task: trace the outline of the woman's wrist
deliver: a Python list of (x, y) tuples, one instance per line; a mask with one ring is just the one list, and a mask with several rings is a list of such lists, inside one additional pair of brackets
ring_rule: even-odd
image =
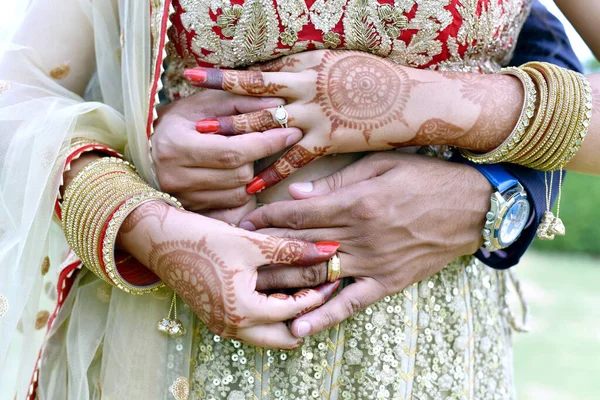
[[(446, 72), (410, 69), (410, 76), (414, 83), (406, 108), (407, 121), (405, 125), (395, 124), (394, 131), (390, 130), (390, 145), (397, 147), (435, 145), (444, 145), (464, 148), (479, 152), (486, 152), (498, 146), (509, 136), (519, 119), (524, 100), (523, 84), (515, 77), (506, 75)], [(400, 137), (413, 137), (409, 140), (399, 141)]]

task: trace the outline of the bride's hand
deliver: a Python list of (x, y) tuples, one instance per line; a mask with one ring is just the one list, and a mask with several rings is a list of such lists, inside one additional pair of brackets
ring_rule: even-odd
[[(279, 160), (258, 175), (248, 187), (248, 192), (253, 193), (272, 186), (303, 166), (316, 159), (329, 154), (391, 149), (395, 143), (409, 141), (414, 135), (417, 129), (409, 129), (409, 120), (416, 121), (423, 112), (419, 107), (407, 107), (412, 93), (418, 83), (417, 78), (426, 72), (400, 66), (388, 60), (363, 52), (323, 50), (298, 54), (253, 67), (251, 71), (236, 71), (205, 68), (196, 68), (185, 71), (186, 78), (198, 86), (225, 90), (232, 93), (256, 96), (276, 96), (285, 98), (289, 126), (300, 128), (304, 133), (303, 139), (286, 152)], [(272, 129), (280, 126), (276, 119), (277, 108), (270, 108), (270, 115), (264, 111), (234, 116), (235, 124), (221, 124), (219, 134), (237, 134), (251, 131)], [(232, 126), (249, 127), (232, 131)]]
[(337, 246), (330, 243), (316, 244), (303, 241), (278, 238), (245, 231), (222, 222), (171, 207), (161, 202), (150, 202), (140, 206), (125, 221), (126, 229), (121, 230), (120, 239), (121, 246), (156, 274), (183, 299), (210, 330), (219, 335), (264, 347), (290, 349), (299, 346), (299, 340), (291, 334), (285, 322), (323, 304), (333, 293), (339, 283), (326, 284), (314, 289), (303, 289), (292, 295), (280, 293), (266, 295), (256, 291), (257, 270), (260, 266), (269, 264), (307, 266), (327, 260), (335, 253)]
[(253, 197), (245, 191), (245, 187), (254, 177), (254, 161), (281, 151), (301, 139), (301, 133), (297, 128), (285, 129), (274, 129), (231, 138), (215, 135), (201, 135), (198, 130), (207, 131), (196, 125), (198, 121), (216, 117), (222, 120), (230, 120), (234, 114), (254, 112), (280, 104), (284, 101), (276, 98), (266, 99), (235, 95), (220, 91), (208, 90), (187, 98), (176, 101), (160, 109), (152, 141), (154, 162), (161, 189), (177, 197), (188, 210), (204, 213), (208, 210), (237, 208), (248, 204), (249, 210), (238, 212), (238, 218), (219, 218), (236, 224), (239, 218), (254, 208)]

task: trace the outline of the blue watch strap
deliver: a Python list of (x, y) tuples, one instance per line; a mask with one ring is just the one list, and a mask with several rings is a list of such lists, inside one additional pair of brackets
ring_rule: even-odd
[(478, 164), (470, 163), (471, 166), (475, 168), (487, 178), (492, 185), (498, 192), (503, 193), (507, 190), (515, 186), (519, 183), (518, 180), (505, 170), (502, 166), (494, 164)]

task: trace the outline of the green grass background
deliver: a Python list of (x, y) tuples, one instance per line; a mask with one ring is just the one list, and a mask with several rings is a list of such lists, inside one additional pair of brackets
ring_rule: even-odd
[(530, 333), (515, 333), (514, 338), (515, 376), (520, 400), (585, 400), (600, 399), (600, 258), (592, 256), (530, 251), (516, 268), (516, 272), (521, 281), (530, 309)]

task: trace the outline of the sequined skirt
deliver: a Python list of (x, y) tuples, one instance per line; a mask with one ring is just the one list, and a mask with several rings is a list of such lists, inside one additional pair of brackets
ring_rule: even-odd
[(190, 398), (239, 400), (248, 399), (505, 399), (514, 397), (512, 362), (511, 329), (507, 316), (506, 277), (504, 272), (493, 270), (471, 256), (457, 260), (432, 277), (372, 305), (336, 327), (305, 339), (300, 347), (293, 351), (267, 350), (220, 338), (199, 323), (194, 335), (194, 348)]

